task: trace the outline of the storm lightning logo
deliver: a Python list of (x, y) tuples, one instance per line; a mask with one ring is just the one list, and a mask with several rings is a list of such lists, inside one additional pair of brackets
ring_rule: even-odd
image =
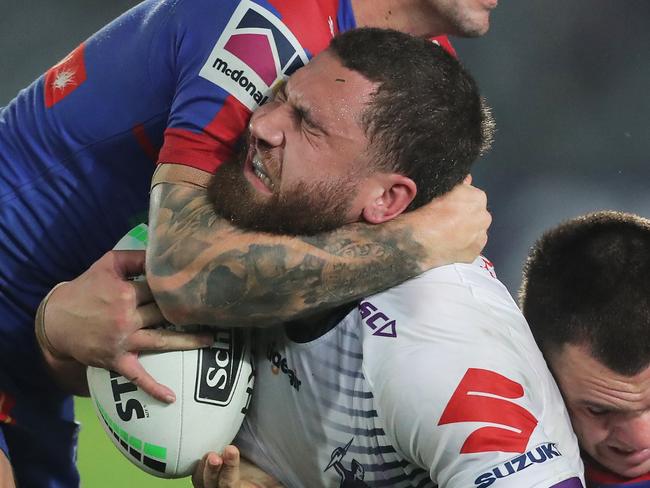
[(242, 1), (235, 11), (200, 72), (200, 76), (222, 87), (234, 96), (250, 110), (254, 110), (267, 101), (272, 88), (276, 81), (288, 76), (308, 62), (307, 54), (290, 30), (271, 12), (251, 1)]

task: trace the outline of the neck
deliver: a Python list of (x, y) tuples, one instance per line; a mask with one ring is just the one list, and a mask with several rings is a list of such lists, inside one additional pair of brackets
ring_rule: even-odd
[(358, 27), (374, 27), (394, 29), (416, 36), (431, 37), (445, 34), (442, 23), (435, 10), (427, 0), (351, 0), (352, 7), (356, 22)]

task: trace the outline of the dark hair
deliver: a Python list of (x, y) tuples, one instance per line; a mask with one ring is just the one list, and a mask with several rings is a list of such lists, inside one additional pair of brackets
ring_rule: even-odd
[(471, 165), (490, 145), (494, 126), (492, 118), (478, 91), (475, 81), (456, 59), (435, 43), (396, 31), (373, 28), (363, 28), (349, 31), (334, 38), (329, 48), (346, 67), (359, 73), (379, 85), (370, 104), (363, 114), (362, 123), (370, 142), (370, 153), (376, 160), (378, 168), (397, 172), (409, 177), (417, 184), (418, 194), (408, 209), (413, 209), (450, 190), (469, 173)]
[(650, 365), (650, 221), (634, 215), (616, 212), (598, 212), (570, 220), (545, 233), (534, 246), (524, 267), (524, 276), (519, 298), (523, 312), (540, 347), (545, 353), (555, 351), (564, 344), (587, 346), (593, 357), (610, 369), (622, 375), (633, 375)]

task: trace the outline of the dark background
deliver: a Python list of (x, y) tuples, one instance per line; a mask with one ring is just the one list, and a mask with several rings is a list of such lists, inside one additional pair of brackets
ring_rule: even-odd
[[(473, 181), (487, 191), (494, 220), (485, 254), (494, 261), (498, 274), (514, 295), (519, 285), (521, 267), (530, 246), (543, 230), (566, 218), (597, 209), (627, 210), (650, 217), (650, 196), (647, 192), (650, 169), (650, 0), (510, 0), (501, 4), (493, 14), (491, 31), (481, 39), (453, 40), (461, 59), (476, 76), (497, 120), (498, 132), (493, 151), (477, 164)], [(0, 105), (6, 104), (15, 94), (105, 23), (136, 2), (124, 0), (4, 0), (0, 20)]]

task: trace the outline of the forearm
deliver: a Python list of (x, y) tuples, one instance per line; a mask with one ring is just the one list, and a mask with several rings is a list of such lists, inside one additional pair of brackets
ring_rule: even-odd
[(193, 323), (241, 325), (263, 325), (281, 322), (341, 304), (384, 289), (411, 277), (436, 264), (404, 218), (381, 226), (354, 224), (323, 235), (293, 238), (241, 231), (215, 215), (209, 203), (200, 190), (176, 185), (160, 184), (153, 189), (147, 268), (148, 282), (163, 313), (169, 320), (180, 325)]

